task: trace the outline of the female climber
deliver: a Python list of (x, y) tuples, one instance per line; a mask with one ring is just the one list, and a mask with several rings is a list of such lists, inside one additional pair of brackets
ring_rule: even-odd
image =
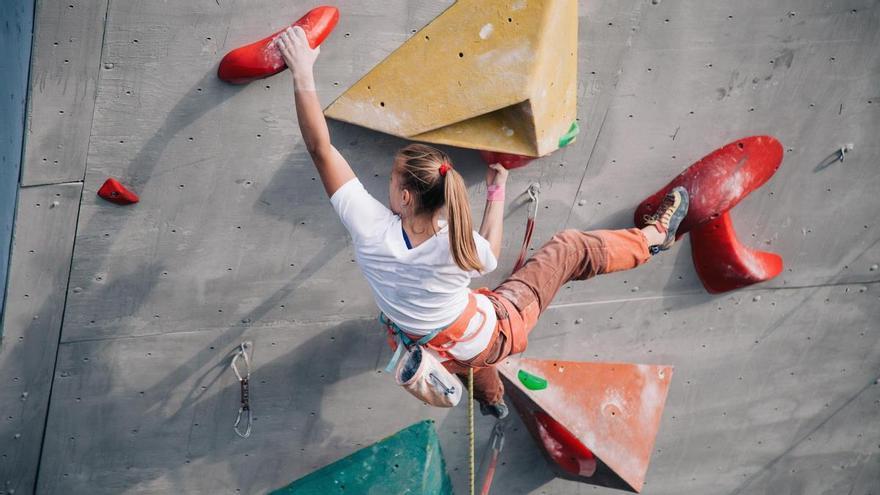
[(302, 28), (295, 27), (284, 32), (275, 42), (293, 76), (296, 113), (302, 136), (332, 204), (353, 239), (358, 264), (372, 288), (376, 302), (387, 324), (414, 341), (430, 339), (424, 344), (438, 353), (447, 369), (460, 375), (474, 367), (474, 395), (483, 414), (504, 417), (508, 412), (503, 400), (503, 386), (494, 364), (525, 349), (529, 333), (560, 287), (572, 280), (582, 280), (601, 274), (634, 268), (673, 244), (677, 227), (687, 212), (688, 196), (682, 188), (670, 193), (641, 229), (591, 231), (565, 230), (558, 233), (495, 290), (469, 290), (470, 279), (494, 270), (501, 249), (505, 183), (509, 172), (498, 164), (490, 165), (486, 176), (488, 194), (480, 230), (474, 232), (465, 184), (446, 153), (423, 144), (412, 144), (396, 152), (389, 185), (389, 207), (384, 206), (366, 191), (344, 158), (334, 147), (316, 94), (313, 67), (320, 48), (311, 49)]

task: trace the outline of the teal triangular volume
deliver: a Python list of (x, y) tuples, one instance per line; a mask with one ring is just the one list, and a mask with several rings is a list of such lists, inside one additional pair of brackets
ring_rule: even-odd
[(374, 444), (311, 473), (283, 488), (273, 491), (270, 495), (294, 494), (299, 495), (329, 495), (334, 494), (357, 495), (378, 495), (401, 494), (424, 495), (453, 495), (452, 485), (448, 475), (433, 421), (427, 420), (415, 424)]

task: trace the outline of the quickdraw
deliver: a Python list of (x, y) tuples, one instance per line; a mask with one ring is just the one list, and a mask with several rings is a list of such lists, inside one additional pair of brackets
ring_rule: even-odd
[[(251, 368), (249, 352), (252, 353), (253, 344), (249, 341), (245, 341), (240, 344), (236, 350), (231, 362), (230, 367), (239, 381), (241, 392), (240, 406), (237, 417), (234, 424), (234, 430), (237, 435), (243, 438), (248, 438), (251, 432), (253, 419), (252, 412), (249, 402), (249, 380)], [(240, 358), (244, 361), (245, 369), (244, 375), (239, 371), (237, 363)], [(241, 431), (240, 425), (244, 417), (247, 424), (245, 430)]]
[(513, 272), (517, 271), (522, 267), (526, 260), (534, 229), (539, 204), (540, 184), (536, 183), (532, 183), (527, 190), (530, 202), (528, 210), (527, 224), (522, 245), (517, 262), (514, 267)]
[(488, 495), (491, 487), (498, 461), (500, 455), (504, 445), (504, 421), (498, 420), (495, 425), (491, 436), (489, 449), (491, 450), (491, 455), (487, 469), (484, 478), (480, 495)]

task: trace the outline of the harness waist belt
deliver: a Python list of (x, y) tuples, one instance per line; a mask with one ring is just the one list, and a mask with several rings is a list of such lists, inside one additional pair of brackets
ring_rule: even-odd
[(421, 336), (408, 334), (387, 317), (384, 313), (380, 313), (379, 320), (387, 329), (389, 333), (389, 344), (397, 350), (385, 370), (390, 371), (399, 358), (402, 348), (401, 344), (408, 347), (414, 344), (423, 345), (438, 352), (441, 357), (452, 359), (452, 357), (448, 352), (456, 343), (469, 341), (478, 335), (479, 331), (474, 332), (472, 336), (464, 339), (464, 334), (475, 314), (480, 313), (486, 322), (486, 313), (478, 307), (475, 295), (472, 291), (468, 296), (468, 304), (459, 317), (449, 325), (444, 328), (438, 328), (426, 335)]
[[(447, 350), (452, 347), (458, 342), (463, 341), (463, 336), (467, 329), (471, 320), (478, 310), (475, 297), (473, 293), (468, 293), (468, 304), (459, 317), (430, 340), (426, 345), (430, 348), (440, 351)], [(412, 338), (418, 339), (418, 336), (409, 336)]]

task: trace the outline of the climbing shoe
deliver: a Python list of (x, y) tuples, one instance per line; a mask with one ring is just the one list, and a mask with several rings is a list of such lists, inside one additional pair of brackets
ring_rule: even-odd
[(481, 403), (479, 404), (480, 408), (480, 411), (483, 416), (487, 416), (491, 415), (498, 419), (504, 419), (508, 414), (509, 410), (507, 406), (503, 400), (499, 402), (494, 404), (488, 405)]
[(667, 250), (674, 244), (676, 236), (677, 229), (688, 212), (689, 199), (687, 191), (682, 187), (676, 187), (665, 195), (663, 200), (656, 212), (652, 215), (646, 215), (644, 218), (645, 225), (654, 225), (660, 233), (666, 233), (666, 240), (661, 244), (649, 247), (651, 254), (657, 254), (658, 252)]

